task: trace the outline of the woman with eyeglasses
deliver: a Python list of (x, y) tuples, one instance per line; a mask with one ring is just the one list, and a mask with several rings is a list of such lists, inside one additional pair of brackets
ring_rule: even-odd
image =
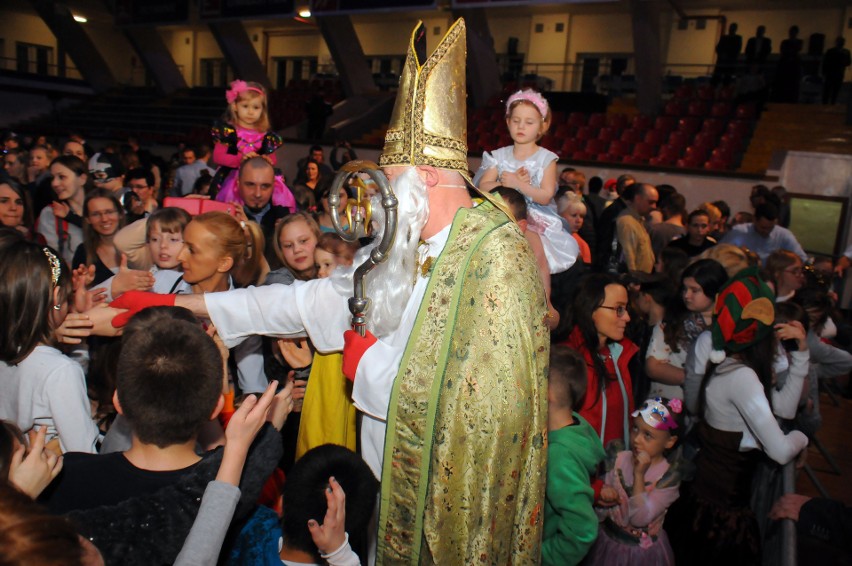
[(81, 265), (94, 266), (94, 277), (89, 286), (95, 286), (109, 279), (118, 272), (121, 261), (121, 254), (113, 242), (114, 236), (124, 224), (124, 211), (119, 202), (112, 191), (106, 189), (96, 188), (89, 192), (85, 199), (83, 216), (84, 220), (84, 241), (76, 248), (71, 265), (76, 268)]
[(764, 270), (767, 281), (775, 291), (776, 297), (775, 303), (785, 302), (793, 298), (795, 294), (805, 284), (805, 277), (802, 260), (799, 256), (787, 250), (776, 250), (770, 254), (766, 261)]
[(591, 274), (581, 282), (573, 304), (573, 329), (566, 343), (584, 356), (588, 370), (587, 392), (580, 413), (596, 431), (605, 446), (612, 440), (620, 440), (629, 446), (630, 414), (633, 410), (633, 396), (631, 374), (634, 370), (630, 368), (638, 350), (637, 346), (625, 336), (625, 330), (630, 318), (627, 308), (629, 298), (626, 287), (615, 277), (609, 274)]

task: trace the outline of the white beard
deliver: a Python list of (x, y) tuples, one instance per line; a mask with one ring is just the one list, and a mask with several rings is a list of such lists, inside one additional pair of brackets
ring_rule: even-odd
[[(420, 234), (429, 216), (429, 210), (425, 184), (412, 165), (393, 180), (392, 187), (399, 204), (397, 216), (398, 220), (396, 237), (388, 253), (388, 259), (374, 268), (366, 277), (364, 287), (366, 295), (371, 301), (367, 316), (367, 327), (376, 337), (387, 336), (398, 327), (413, 289)], [(381, 239), (384, 231), (384, 210), (381, 205), (381, 194), (372, 198), (372, 224), (374, 228), (375, 243), (360, 249), (355, 256), (352, 269), (336, 269), (332, 276), (334, 287), (342, 294), (351, 296), (353, 292), (353, 276), (355, 269), (369, 258), (369, 254)]]

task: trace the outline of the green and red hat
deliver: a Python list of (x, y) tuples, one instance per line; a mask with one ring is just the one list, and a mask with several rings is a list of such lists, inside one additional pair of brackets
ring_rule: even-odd
[(775, 294), (760, 277), (756, 267), (750, 267), (741, 271), (726, 283), (717, 296), (711, 330), (713, 349), (710, 356), (711, 362), (720, 363), (725, 359), (726, 352), (735, 353), (743, 350), (768, 337), (772, 333), (775, 316), (774, 309)]

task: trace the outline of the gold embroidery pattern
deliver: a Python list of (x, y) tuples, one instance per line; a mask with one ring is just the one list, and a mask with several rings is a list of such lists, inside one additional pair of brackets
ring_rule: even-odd
[(546, 464), (546, 374), (550, 334), (542, 323), (547, 306), (530, 249), (514, 224), (487, 202), (457, 215), (447, 247), (435, 262), (429, 284), (392, 394), (383, 471), (378, 564), (535, 564), (539, 563)]

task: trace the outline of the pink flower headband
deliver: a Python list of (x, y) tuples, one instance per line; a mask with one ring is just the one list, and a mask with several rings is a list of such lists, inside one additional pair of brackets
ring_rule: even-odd
[(242, 92), (251, 91), (255, 92), (263, 96), (264, 94), (263, 90), (256, 87), (249, 86), (245, 81), (240, 80), (236, 80), (231, 83), (230, 88), (226, 93), (226, 100), (230, 103), (236, 102)]
[(506, 103), (507, 116), (509, 114), (512, 104), (520, 100), (523, 100), (531, 103), (538, 109), (541, 114), (543, 119), (547, 119), (548, 109), (548, 103), (544, 97), (539, 93), (531, 89), (527, 89), (516, 92), (509, 97)]
[(644, 422), (650, 426), (658, 430), (674, 430), (678, 428), (677, 422), (673, 415), (682, 413), (682, 403), (680, 399), (671, 399), (666, 407), (659, 396), (645, 401), (641, 408), (631, 413), (632, 417), (641, 416)]

